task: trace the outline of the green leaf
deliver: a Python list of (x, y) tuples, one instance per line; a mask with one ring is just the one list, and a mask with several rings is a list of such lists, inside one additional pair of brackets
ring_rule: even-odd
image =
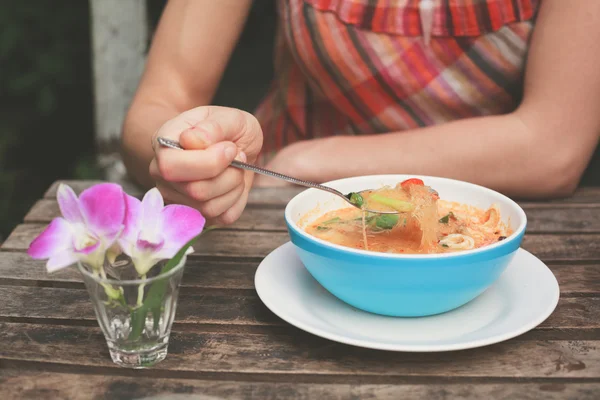
[(321, 223), (321, 225), (327, 225), (335, 223), (341, 221), (341, 218), (339, 217), (335, 217), (333, 218), (328, 220)]
[(438, 220), (440, 221), (438, 222), (446, 224), (449, 222), (449, 218), (454, 216), (452, 212), (449, 212), (448, 214)]
[(351, 192), (348, 196), (350, 202), (358, 207), (362, 207), (364, 203), (364, 199), (363, 198), (359, 193)]
[(370, 196), (370, 200), (372, 200), (376, 202), (392, 208), (400, 212), (411, 212), (414, 208), (413, 204), (409, 202), (387, 197), (376, 194), (376, 193)]
[(378, 228), (386, 230), (393, 229), (396, 225), (398, 222), (399, 218), (397, 214), (383, 214), (375, 218), (375, 224)]
[(131, 312), (131, 330), (128, 339), (132, 341), (138, 339), (141, 334), (144, 327), (145, 323), (146, 316), (148, 311), (146, 305), (143, 305)]

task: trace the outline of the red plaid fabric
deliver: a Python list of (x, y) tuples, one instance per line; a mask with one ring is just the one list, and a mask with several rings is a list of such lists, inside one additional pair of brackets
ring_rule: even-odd
[(462, 118), (505, 113), (515, 108), (520, 100), (524, 62), (539, 0), (434, 0), (431, 40), (428, 45), (424, 42), (418, 0), (278, 0), (279, 24), (275, 56), (276, 77), (268, 94), (255, 113), (262, 126), (265, 137), (262, 162), (266, 163), (279, 149), (295, 141), (327, 136), (384, 133), (443, 123)]

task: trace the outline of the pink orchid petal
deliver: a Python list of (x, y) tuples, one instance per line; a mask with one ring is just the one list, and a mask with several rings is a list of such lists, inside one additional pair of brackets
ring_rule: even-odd
[(123, 241), (127, 243), (132, 244), (136, 242), (140, 228), (142, 209), (142, 204), (140, 200), (132, 196), (126, 194), (124, 195), (125, 201), (125, 206), (126, 210), (124, 222), (124, 229), (121, 235), (119, 242)]
[(141, 251), (157, 251), (164, 246), (164, 241), (161, 241), (157, 243), (150, 242), (142, 239), (138, 239), (140, 240), (137, 240), (136, 245), (137, 249)]
[(46, 267), (48, 272), (53, 272), (63, 268), (65, 268), (77, 262), (79, 258), (77, 255), (69, 250), (65, 250), (51, 256), (47, 262)]
[(52, 257), (54, 255), (71, 248), (72, 242), (72, 231), (69, 223), (64, 219), (59, 217), (52, 220), (52, 221), (31, 243), (27, 252), (33, 259), (44, 259)]
[(202, 232), (206, 221), (200, 212), (193, 208), (182, 205), (169, 205), (163, 209), (161, 215), (162, 235), (164, 239), (166, 248), (175, 248), (176, 252), (190, 240)]
[(73, 249), (74, 253), (85, 255), (88, 255), (92, 253), (99, 248), (100, 244), (100, 242), (96, 242), (84, 248), (78, 249)]
[(111, 183), (101, 183), (93, 186), (83, 191), (79, 198), (80, 208), (88, 228), (97, 235), (105, 239), (110, 244), (120, 232), (122, 228), (125, 215), (125, 204), (124, 193), (122, 189), (119, 185)]
[(142, 199), (142, 208), (143, 210), (141, 218), (141, 230), (148, 233), (157, 231), (160, 214), (164, 206), (164, 200), (159, 190), (155, 187), (147, 192)]
[[(155, 257), (162, 260), (163, 259), (170, 259), (174, 257), (178, 252), (181, 248), (181, 246), (177, 247), (164, 247), (157, 252), (155, 253)], [(193, 246), (191, 246), (186, 250), (185, 254), (188, 255), (194, 252)]]
[(82, 222), (83, 218), (81, 214), (79, 206), (79, 202), (77, 196), (71, 187), (65, 184), (61, 183), (58, 188), (57, 195), (57, 199), (60, 210), (63, 216), (67, 221), (72, 222)]
[(157, 259), (162, 260), (167, 260), (172, 258), (176, 255), (179, 250), (178, 248), (174, 247), (163, 247), (163, 248), (156, 252), (154, 255)]

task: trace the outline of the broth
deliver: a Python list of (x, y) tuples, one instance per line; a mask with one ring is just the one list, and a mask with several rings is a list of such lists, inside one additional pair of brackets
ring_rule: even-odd
[(323, 215), (306, 228), (306, 232), (325, 241), (352, 248), (387, 253), (423, 254), (456, 252), (486, 246), (504, 239), (512, 234), (510, 227), (501, 221), (499, 210), (495, 204), (486, 210), (459, 203), (441, 200), (436, 192), (418, 179), (410, 179), (395, 186), (360, 193), (362, 208), (376, 211), (403, 210), (397, 214), (382, 214), (370, 213), (351, 207), (331, 211)]

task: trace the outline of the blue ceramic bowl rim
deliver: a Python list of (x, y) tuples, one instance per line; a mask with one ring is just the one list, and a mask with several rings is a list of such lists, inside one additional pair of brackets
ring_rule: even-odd
[[(373, 179), (373, 180), (399, 177), (398, 181), (412, 177), (424, 180), (432, 179), (441, 180), (454, 185), (476, 188), (501, 198), (519, 215), (521, 222), (518, 227), (514, 228), (513, 233), (504, 240), (487, 246), (475, 249), (459, 251), (450, 253), (422, 254), (383, 253), (351, 248), (331, 243), (313, 236), (300, 229), (293, 220), (291, 213), (295, 203), (301, 201), (305, 201), (312, 193), (316, 193), (319, 189), (309, 188), (296, 195), (287, 203), (284, 213), (284, 217), (288, 228), (305, 240), (319, 247), (343, 253), (346, 257), (354, 255), (358, 258), (371, 257), (375, 259), (396, 260), (428, 260), (461, 258), (488, 252), (502, 252), (511, 253), (513, 247), (520, 247), (520, 243), (514, 243), (521, 241), (527, 225), (527, 217), (524, 211), (515, 201), (503, 194), (492, 189), (479, 185), (464, 181), (441, 177), (410, 174), (389, 174), (387, 175), (369, 175), (346, 178), (322, 183), (326, 186), (350, 182), (356, 179)], [(316, 203), (313, 208), (317, 207)]]

